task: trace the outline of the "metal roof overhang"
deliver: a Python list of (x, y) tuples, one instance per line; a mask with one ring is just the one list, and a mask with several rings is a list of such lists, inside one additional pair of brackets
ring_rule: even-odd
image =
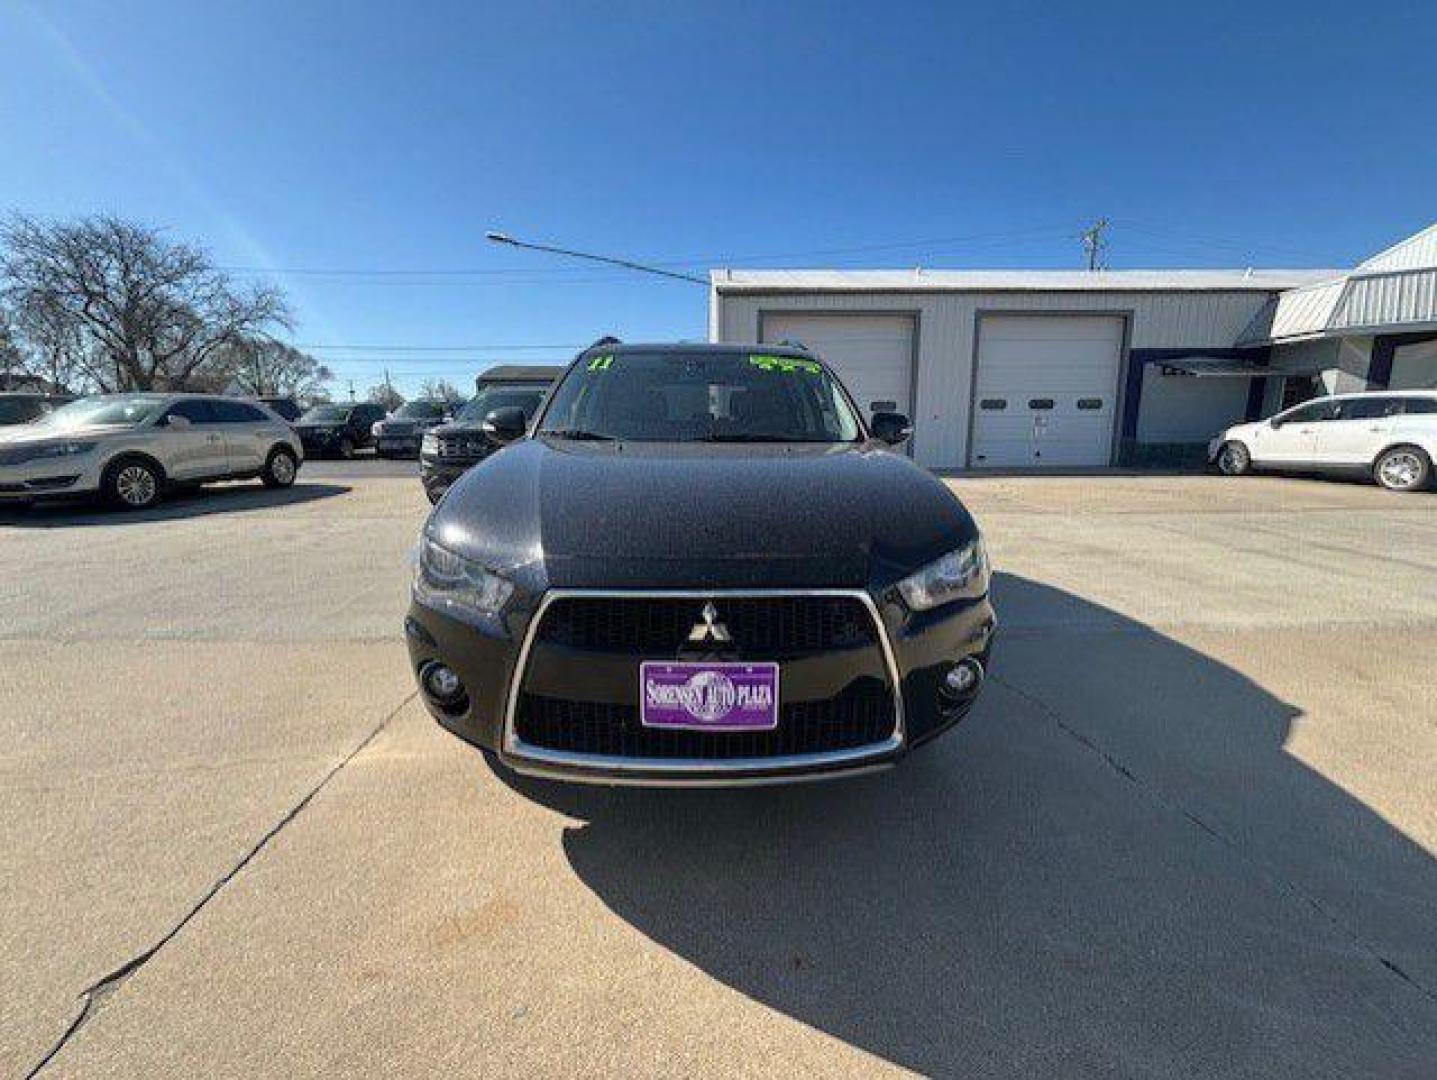
[(1245, 379), (1266, 377), (1271, 374), (1270, 368), (1250, 360), (1218, 357), (1193, 356), (1179, 359), (1166, 359), (1159, 362), (1162, 374), (1186, 377), (1211, 378), (1236, 378)]

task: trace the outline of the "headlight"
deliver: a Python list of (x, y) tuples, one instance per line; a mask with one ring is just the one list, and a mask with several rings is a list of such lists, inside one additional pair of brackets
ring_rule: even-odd
[(420, 539), (413, 591), (415, 600), (422, 605), (457, 615), (492, 619), (499, 615), (513, 594), (514, 586), (506, 579), (432, 541), (427, 536)]
[(985, 594), (989, 588), (990, 570), (987, 554), (980, 538), (934, 561), (898, 583), (898, 588), (908, 606), (915, 610), (927, 610), (952, 600), (977, 598)]
[(17, 465), (36, 460), (69, 457), (89, 453), (96, 448), (97, 442), (63, 441), (65, 442), (44, 443), (21, 447), (8, 451), (0, 451), (0, 457), (8, 464)]
[(371, 436), (378, 438), (382, 433), (383, 426), (382, 422), (376, 422), (371, 425)]
[(437, 455), (438, 451), (438, 435), (431, 433), (427, 433), (423, 435), (421, 442), (421, 453), (433, 455)]

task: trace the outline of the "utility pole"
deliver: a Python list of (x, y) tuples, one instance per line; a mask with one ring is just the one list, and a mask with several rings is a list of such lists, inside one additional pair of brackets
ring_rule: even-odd
[(356, 398), (354, 383), (353, 379), (351, 377), (348, 381), (348, 389), (350, 400), (355, 402)]
[(384, 373), (387, 396), (387, 405), (392, 405), (394, 398), (394, 390), (388, 369), (386, 366)]
[(1110, 226), (1107, 218), (1102, 218), (1089, 228), (1080, 234), (1087, 260), (1087, 270), (1094, 271), (1105, 268), (1101, 256), (1107, 245), (1103, 237), (1104, 231)]

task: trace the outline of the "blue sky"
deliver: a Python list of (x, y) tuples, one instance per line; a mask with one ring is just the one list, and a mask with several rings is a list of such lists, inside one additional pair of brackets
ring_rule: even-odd
[(1437, 11), (1429, 4), (1061, 4), (551, 3), (185, 2), (0, 0), (0, 208), (53, 216), (108, 211), (157, 223), (208, 246), (222, 265), (271, 273), (292, 295), (302, 345), (400, 345), (392, 351), (315, 349), (363, 391), (388, 367), (405, 390), (431, 375), (468, 383), (485, 360), (565, 358), (564, 348), (500, 349), (500, 345), (576, 346), (610, 331), (630, 340), (704, 336), (705, 290), (485, 244), (485, 229), (640, 259), (707, 265), (1071, 267), (1081, 259), (1077, 231), (1099, 215), (1112, 219), (1111, 266), (1344, 266), (1437, 219), (1437, 140), (1432, 139)]

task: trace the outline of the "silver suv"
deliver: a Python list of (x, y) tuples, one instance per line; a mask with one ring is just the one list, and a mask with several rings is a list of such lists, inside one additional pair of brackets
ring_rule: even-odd
[(218, 396), (154, 393), (89, 396), (56, 410), (37, 422), (7, 429), (0, 436), (0, 502), (97, 494), (115, 506), (139, 510), (158, 503), (167, 487), (233, 479), (257, 478), (270, 488), (292, 485), (304, 456), (299, 438), (279, 416), (256, 402)]

